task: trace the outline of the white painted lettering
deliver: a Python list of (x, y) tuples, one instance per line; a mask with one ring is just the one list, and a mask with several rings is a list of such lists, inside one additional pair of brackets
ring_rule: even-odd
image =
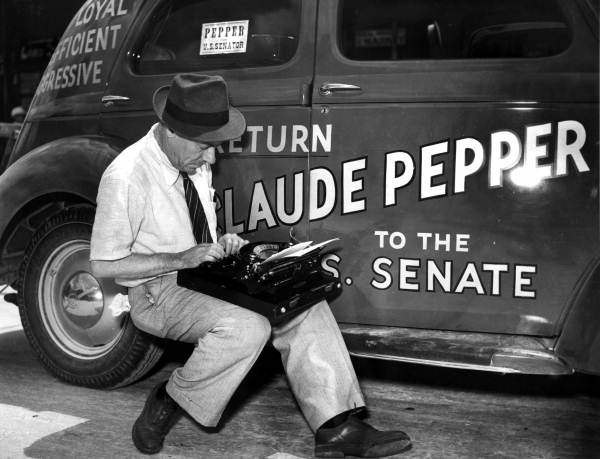
[(429, 238), (433, 237), (432, 236), (432, 233), (417, 232), (417, 237), (421, 239), (422, 241), (422, 248), (423, 250), (427, 250), (428, 242)]
[[(402, 248), (405, 247), (406, 243), (406, 239), (405, 235), (401, 232), (392, 232), (390, 235), (389, 239), (389, 243), (390, 247), (397, 250)], [(399, 242), (396, 241), (399, 240)]]
[(85, 10), (83, 15), (83, 19), (82, 24), (87, 24), (92, 18), (94, 14), (94, 3), (92, 2), (90, 3), (89, 3)]
[[(455, 148), (455, 162), (454, 185), (454, 193), (461, 193), (465, 191), (465, 185), (466, 177), (474, 174), (482, 168), (485, 159), (483, 146), (478, 140), (471, 138), (464, 138), (456, 141)], [(472, 162), (467, 163), (467, 158), (466, 151), (469, 150), (474, 154)]]
[[(321, 266), (323, 270), (329, 273), (336, 278), (340, 278), (340, 274), (337, 266), (342, 259), (335, 253), (331, 253), (326, 255), (321, 258)], [(333, 266), (328, 262), (332, 261), (336, 264)]]
[(306, 126), (300, 125), (294, 125), (292, 128), (292, 138), (291, 151), (295, 153), (299, 146), (302, 151), (308, 153), (309, 151), (308, 146), (307, 148), (306, 142), (308, 139), (308, 130)]
[(374, 231), (374, 235), (378, 237), (379, 239), (379, 248), (384, 248), (385, 246), (385, 235), (386, 237), (389, 233), (388, 231), (376, 230)]
[(400, 258), (399, 275), (399, 290), (418, 291), (419, 289), (419, 284), (410, 282), (411, 279), (417, 279), (417, 273), (416, 269), (420, 268), (420, 259), (408, 259)]
[(251, 153), (256, 153), (257, 151), (257, 144), (258, 140), (257, 137), (257, 133), (264, 131), (262, 126), (247, 126), (247, 132), (249, 132), (251, 143)]
[(267, 148), (269, 152), (278, 153), (282, 152), (285, 148), (286, 144), (286, 140), (287, 126), (281, 126), (279, 142), (276, 147), (273, 143), (273, 126), (269, 125), (267, 128)]
[(443, 292), (447, 293), (451, 291), (452, 267), (452, 262), (448, 260), (444, 262), (444, 270), (443, 272), (439, 269), (434, 260), (427, 260), (427, 285), (426, 290), (430, 292), (435, 291), (435, 283), (441, 286)]
[(456, 234), (456, 245), (455, 250), (458, 252), (467, 252), (469, 251), (468, 246), (468, 242), (470, 238), (470, 234)]
[(446, 183), (435, 185), (433, 185), (433, 178), (444, 174), (444, 163), (440, 162), (435, 164), (433, 162), (434, 157), (442, 154), (446, 154), (448, 150), (448, 141), (439, 143), (426, 146), (421, 148), (421, 168), (420, 199), (426, 199), (445, 195), (447, 187)]
[(276, 183), (276, 196), (277, 218), (284, 224), (289, 225), (293, 225), (299, 222), (303, 213), (303, 188), (304, 172), (301, 172), (294, 174), (293, 195), (293, 208), (291, 213), (286, 213), (286, 177), (278, 177)]
[(102, 1), (97, 1), (95, 2), (96, 6), (96, 12), (95, 19), (96, 21), (99, 20), (100, 15), (106, 4), (107, 0)]
[(478, 295), (484, 295), (485, 293), (482, 283), (477, 270), (474, 263), (468, 262), (463, 272), (455, 290), (455, 293), (463, 293), (466, 288), (471, 288), (475, 289)]
[(115, 16), (115, 7), (114, 0), (109, 0), (108, 4), (103, 13), (102, 18), (104, 18), (108, 16), (113, 17), (111, 16)]
[(110, 25), (110, 30), (112, 34), (112, 37), (111, 48), (114, 49), (116, 48), (118, 33), (122, 27), (121, 24)]
[[(578, 172), (588, 172), (590, 169), (581, 152), (586, 140), (586, 132), (584, 126), (580, 123), (574, 120), (567, 120), (558, 123), (557, 134), (556, 176), (563, 176), (567, 174), (567, 158), (571, 157)], [(568, 144), (567, 139), (569, 131), (575, 133), (575, 138), (572, 143)]]
[[(310, 183), (309, 187), (310, 191), (309, 204), (309, 218), (311, 221), (321, 219), (329, 215), (334, 209), (336, 198), (336, 189), (334, 176), (328, 169), (322, 168), (316, 168), (310, 171)], [(323, 193), (320, 192), (322, 188)]]
[[(397, 190), (406, 186), (411, 182), (414, 176), (415, 168), (414, 160), (407, 152), (401, 151), (386, 153), (385, 174), (385, 193), (384, 206), (391, 206), (396, 204), (396, 195)], [(397, 170), (398, 164), (401, 164), (402, 168), (400, 175), (397, 175)]]
[(440, 234), (439, 233), (435, 233), (434, 238), (434, 250), (438, 251), (441, 247), (445, 247), (445, 251), (448, 252), (450, 251), (451, 234), (445, 234), (443, 239), (442, 239)]
[(536, 297), (536, 290), (526, 290), (523, 288), (532, 286), (533, 281), (531, 277), (527, 276), (536, 274), (537, 270), (536, 266), (524, 265), (515, 265), (514, 292), (514, 296), (518, 298), (532, 298), (532, 299)]
[(526, 128), (524, 158), (524, 170), (534, 174), (538, 179), (543, 179), (551, 177), (552, 173), (552, 164), (539, 165), (539, 160), (547, 157), (548, 152), (547, 145), (542, 145), (538, 144), (538, 138), (540, 137), (549, 135), (552, 131), (552, 127), (551, 123), (548, 123), (540, 125), (530, 126)]
[(100, 84), (102, 80), (101, 81), (100, 75), (101, 77), (101, 71), (102, 61), (101, 61), (95, 60), (97, 61), (93, 61), (93, 67), (92, 84)]
[[(521, 145), (517, 135), (509, 131), (500, 131), (491, 134), (491, 148), (489, 168), (489, 187), (501, 187), (503, 183), (503, 173), (517, 165), (521, 157)], [(506, 146), (508, 150), (503, 154)]]
[(87, 36), (86, 36), (84, 52), (87, 53), (91, 53), (94, 49), (93, 45), (94, 43), (94, 37), (96, 33), (96, 29), (91, 29), (87, 31)]
[(367, 162), (366, 158), (361, 158), (359, 159), (343, 163), (342, 180), (342, 192), (343, 196), (342, 203), (342, 214), (348, 214), (362, 211), (366, 209), (366, 199), (353, 200), (353, 195), (357, 192), (364, 190), (364, 179), (360, 178), (356, 180), (354, 178), (354, 173), (358, 171), (366, 169)]
[(123, 1), (125, 0), (119, 0), (119, 3), (117, 11), (117, 16), (127, 15), (128, 11), (127, 9), (123, 7)]
[(224, 201), (225, 223), (225, 233), (240, 233), (245, 232), (244, 223), (234, 223), (234, 217), (233, 213), (234, 209), (233, 193), (233, 189), (229, 188), (224, 190)]
[(241, 138), (236, 138), (238, 139), (233, 139), (229, 141), (228, 146), (228, 152), (231, 153), (242, 153), (242, 149), (241, 145), (235, 145), (238, 144), (241, 140)]
[(392, 262), (389, 258), (383, 257), (379, 257), (374, 260), (372, 264), (372, 269), (374, 273), (382, 278), (381, 280), (376, 279), (372, 277), (370, 284), (373, 287), (377, 289), (382, 290), (389, 288), (392, 284), (392, 277), (389, 271), (383, 268), (384, 266), (391, 267)]
[(500, 263), (483, 263), (482, 268), (483, 271), (487, 271), (492, 273), (491, 286), (491, 295), (499, 296), (501, 291), (501, 272), (508, 272), (509, 268), (508, 264)]
[(332, 132), (332, 124), (327, 124), (325, 127), (325, 135), (321, 128), (318, 124), (313, 124), (312, 129), (312, 152), (317, 152), (320, 145), (321, 150), (325, 152), (331, 152)]
[(248, 226), (248, 231), (253, 231), (257, 229), (259, 221), (265, 221), (268, 228), (271, 228), (277, 225), (268, 199), (262, 182), (255, 182), (252, 197)]
[(95, 48), (96, 51), (106, 51), (108, 44), (109, 28), (107, 27), (103, 27), (105, 28), (101, 28), (97, 29), (97, 33), (96, 37), (97, 37)]

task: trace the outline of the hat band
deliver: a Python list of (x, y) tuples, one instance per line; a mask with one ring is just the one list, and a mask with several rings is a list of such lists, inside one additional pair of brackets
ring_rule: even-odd
[(228, 110), (210, 113), (197, 113), (185, 111), (167, 99), (165, 106), (164, 113), (166, 113), (175, 120), (185, 123), (202, 126), (221, 126), (225, 124), (229, 121), (229, 112)]

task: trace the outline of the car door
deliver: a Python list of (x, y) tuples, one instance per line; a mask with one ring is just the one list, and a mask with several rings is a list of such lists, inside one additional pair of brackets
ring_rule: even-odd
[(318, 28), (312, 123), (332, 126), (331, 152), (311, 155), (312, 193), (322, 206), (311, 214), (310, 236), (317, 240), (340, 236), (339, 251), (326, 261), (345, 283), (344, 294), (333, 303), (335, 316), (342, 322), (464, 331), (476, 331), (547, 336), (558, 334), (562, 318), (580, 280), (598, 254), (598, 42), (584, 17), (580, 2), (531, 0), (378, 1), (321, 1)]
[(228, 84), (231, 103), (242, 111), (247, 121), (247, 131), (241, 138), (224, 145), (218, 151), (218, 160), (213, 172), (213, 180), (217, 191), (220, 225), (223, 231), (243, 233), (252, 239), (287, 239), (290, 227), (302, 228), (306, 219), (302, 211), (305, 190), (302, 183), (308, 160), (307, 132), (310, 118), (309, 98), (313, 72), (316, 5), (314, 0), (295, 0), (239, 3), (232, 0), (163, 0), (147, 2), (133, 27), (113, 70), (103, 98), (102, 129), (104, 134), (119, 140), (124, 146), (143, 136), (156, 120), (152, 107), (152, 95), (157, 88), (169, 84), (175, 73), (188, 72), (223, 76)]

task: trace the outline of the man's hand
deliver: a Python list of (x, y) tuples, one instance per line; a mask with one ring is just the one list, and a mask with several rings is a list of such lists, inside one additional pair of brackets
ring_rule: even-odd
[(181, 258), (185, 268), (193, 268), (204, 262), (213, 262), (226, 256), (226, 252), (220, 244), (208, 243), (201, 243), (181, 253)]
[(218, 243), (224, 250), (227, 257), (228, 256), (237, 253), (240, 249), (250, 241), (243, 239), (236, 234), (227, 233), (219, 238)]

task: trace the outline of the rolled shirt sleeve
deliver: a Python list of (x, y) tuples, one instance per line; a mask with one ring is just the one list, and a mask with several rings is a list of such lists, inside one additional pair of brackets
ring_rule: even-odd
[(110, 261), (124, 258), (132, 254), (132, 247), (141, 226), (145, 203), (144, 194), (139, 185), (124, 173), (113, 169), (109, 166), (101, 180), (97, 197), (97, 208), (92, 233), (90, 256), (90, 260), (103, 260)]

